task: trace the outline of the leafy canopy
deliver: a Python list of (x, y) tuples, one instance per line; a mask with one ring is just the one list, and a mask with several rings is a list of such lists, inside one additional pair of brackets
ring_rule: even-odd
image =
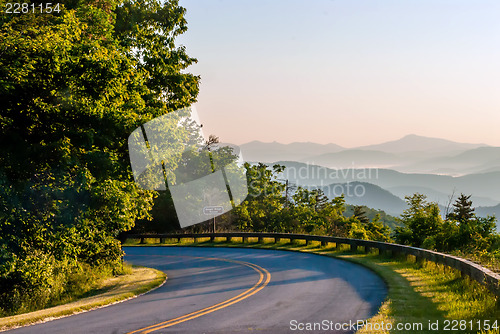
[[(49, 14), (32, 13), (12, 15), (2, 14), (0, 21), (0, 213), (0, 304), (13, 307), (12, 292), (28, 297), (34, 283), (26, 278), (40, 269), (28, 260), (34, 256), (47, 259), (43, 262), (48, 272), (60, 263), (67, 263), (61, 271), (79, 263), (106, 265), (119, 261), (122, 254), (116, 235), (133, 227), (136, 218), (148, 218), (155, 192), (141, 190), (134, 184), (128, 160), (127, 137), (138, 126), (158, 116), (193, 103), (197, 97), (199, 78), (184, 71), (197, 60), (187, 55), (184, 47), (175, 46), (175, 38), (186, 30), (185, 10), (175, 1), (119, 1), (111, 0), (89, 1), (61, 1), (60, 12)], [(6, 1), (0, 0), (3, 9)]]

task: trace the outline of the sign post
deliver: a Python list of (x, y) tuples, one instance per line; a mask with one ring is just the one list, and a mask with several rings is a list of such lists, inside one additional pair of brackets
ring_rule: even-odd
[(203, 208), (203, 213), (206, 215), (211, 215), (216, 214), (213, 218), (213, 233), (217, 232), (216, 231), (216, 224), (215, 226), (216, 218), (217, 214), (221, 214), (224, 212), (222, 206), (207, 206)]

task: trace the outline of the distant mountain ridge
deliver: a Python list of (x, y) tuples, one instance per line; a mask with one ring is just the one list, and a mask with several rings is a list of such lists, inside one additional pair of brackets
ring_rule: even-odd
[(398, 216), (406, 209), (406, 205), (405, 201), (380, 187), (370, 183), (362, 182), (351, 182), (347, 183), (337, 183), (331, 184), (322, 188), (325, 194), (331, 199), (339, 196), (343, 194), (347, 204), (356, 205), (364, 205), (370, 208), (378, 209), (382, 210), (391, 215)]
[(295, 143), (288, 144), (272, 143), (265, 143), (256, 141), (241, 145), (243, 157), (246, 161), (271, 163), (277, 161), (299, 161), (335, 169), (356, 168), (384, 168), (406, 173), (418, 173), (451, 175), (456, 176), (475, 173), (494, 172), (500, 171), (500, 147), (493, 147), (482, 144), (475, 144), (459, 143), (443, 139), (425, 137), (414, 135), (409, 135), (397, 140), (375, 145), (364, 146), (356, 148), (344, 148), (335, 144)]
[(308, 157), (322, 154), (342, 151), (344, 148), (335, 144), (321, 144), (306, 142), (298, 142), (287, 144), (282, 144), (277, 142), (267, 143), (257, 141), (253, 141), (248, 143), (240, 145), (244, 161), (259, 162), (272, 162), (280, 160), (293, 160), (298, 161)]
[[(349, 171), (344, 174), (340, 171), (334, 171), (339, 177), (332, 179), (325, 179), (317, 176), (328, 174), (328, 169), (320, 167), (322, 171), (312, 171), (316, 166), (309, 166), (295, 162), (277, 162), (283, 165), (299, 165), (310, 168), (307, 172), (301, 171), (302, 177), (294, 178), (295, 172), (287, 174), (286, 170), (282, 177), (287, 179), (294, 185), (299, 185), (310, 189), (321, 188), (330, 199), (344, 194), (347, 205), (364, 205), (373, 209), (382, 210), (391, 215), (400, 216), (407, 207), (406, 203), (403, 199), (405, 195), (411, 195), (418, 192), (428, 196), (428, 201), (437, 202), (441, 210), (441, 213), (444, 217), (450, 196), (455, 191), (451, 204), (455, 201), (460, 192), (467, 194), (472, 194), (464, 189), (450, 189), (449, 196), (431, 188), (415, 185), (415, 182), (420, 185), (427, 175), (417, 175), (418, 179), (408, 181), (414, 185), (399, 187), (399, 193), (395, 194), (379, 184), (378, 185), (371, 183), (378, 179), (385, 184), (393, 182), (404, 184), (404, 174), (393, 171), (386, 171), (389, 173), (371, 174), (377, 178), (369, 178), (363, 182), (355, 181), (352, 175), (356, 175), (356, 171)], [(476, 213), (480, 218), (489, 215), (494, 215), (500, 219), (500, 204), (492, 205), (500, 201), (484, 197), (473, 196), (473, 205), (476, 209)], [(472, 184), (478, 184), (490, 183), (491, 178), (484, 175), (472, 175), (465, 177), (465, 181), (472, 181)], [(491, 190), (497, 187), (500, 180), (500, 172), (495, 177)], [(449, 176), (429, 175), (433, 181), (437, 181), (441, 178), (449, 179)], [(401, 178), (394, 181), (383, 179), (400, 174)], [(431, 185), (441, 185), (442, 182), (430, 182)], [(497, 229), (500, 233), (500, 224), (497, 222)], [(364, 175), (369, 175), (370, 171), (364, 171)], [(333, 179), (337, 182), (330, 183)], [(391, 189), (398, 189), (397, 186)], [(441, 197), (436, 199), (436, 195)], [(480, 203), (488, 203), (486, 205)]]
[(444, 139), (427, 137), (411, 134), (397, 140), (387, 142), (380, 144), (358, 147), (358, 149), (375, 150), (392, 153), (415, 152), (423, 151), (426, 152), (444, 152), (461, 151), (487, 146), (486, 144), (478, 144), (460, 143)]
[(366, 192), (363, 196), (350, 196), (346, 194), (346, 202), (355, 205), (365, 205), (374, 209), (379, 209), (398, 216), (405, 208), (404, 196), (419, 192), (427, 195), (429, 200), (438, 202), (443, 213), (452, 193), (457, 196), (461, 193), (472, 196), (474, 206), (478, 215), (483, 216), (494, 214), (500, 218), (500, 147), (494, 147), (482, 144), (459, 143), (443, 139), (409, 135), (400, 139), (384, 143), (353, 148), (344, 148), (336, 144), (294, 143), (289, 144), (254, 142), (241, 145), (244, 160), (252, 162), (278, 163), (288, 167), (280, 178), (285, 178), (296, 185), (321, 188), (330, 197), (335, 195), (334, 191), (346, 186), (363, 187)]
[(369, 167), (388, 168), (405, 162), (405, 159), (392, 153), (372, 150), (350, 149), (332, 153), (328, 153), (315, 156), (300, 160), (302, 162), (311, 163), (327, 167), (342, 168), (352, 168)]
[[(405, 196), (411, 195), (417, 192), (423, 194), (427, 196), (428, 200), (439, 203), (443, 205), (447, 205), (450, 201), (450, 198), (454, 191), (447, 193), (440, 192), (435, 190), (430, 187), (418, 186), (398, 186), (396, 187), (390, 187), (386, 189), (395, 195), (401, 198), (405, 198)], [(497, 205), (499, 201), (496, 201), (490, 198), (472, 195), (471, 199), (475, 205), (487, 206), (488, 207)], [(452, 203), (456, 199), (459, 193), (455, 193), (452, 199)]]
[[(497, 205), (492, 207), (476, 207), (475, 210), (476, 214), (481, 217), (491, 216), (495, 216), (499, 221), (500, 219), (500, 204)], [(496, 227), (500, 227), (498, 223)]]
[[(475, 198), (477, 206), (488, 206), (494, 203), (500, 203), (500, 172), (496, 172), (466, 175), (459, 177), (454, 177), (446, 175), (422, 174), (407, 174), (388, 169), (330, 169), (325, 167), (292, 161), (280, 161), (276, 163), (287, 166), (281, 178), (285, 178), (294, 183), (305, 186), (314, 186), (323, 187), (334, 183), (357, 182), (364, 182), (376, 185), (384, 189), (399, 188), (407, 192), (414, 188), (418, 189), (424, 187), (431, 189), (438, 193), (450, 195), (454, 192), (458, 194), (462, 193), (467, 194), (472, 194)], [(484, 198), (485, 202), (481, 202)], [(444, 205), (447, 203), (439, 203)]]
[(467, 174), (474, 173), (485, 172), (489, 170), (494, 170), (500, 168), (500, 147), (480, 147), (471, 149), (452, 156), (439, 157), (433, 158), (404, 166), (399, 170), (408, 171), (416, 171), (433, 173), (434, 172), (439, 173), (439, 171), (448, 170), (460, 171)]

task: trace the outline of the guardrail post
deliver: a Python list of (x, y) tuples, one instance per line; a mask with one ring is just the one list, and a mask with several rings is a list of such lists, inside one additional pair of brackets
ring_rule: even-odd
[(258, 237), (258, 243), (262, 243), (263, 241), (263, 237)]
[(364, 246), (365, 253), (370, 253), (371, 249), (371, 247), (369, 246)]
[(424, 257), (420, 254), (416, 255), (416, 263), (419, 265), (423, 265), (425, 261)]
[(328, 242), (324, 241), (321, 241), (321, 246), (325, 247), (326, 245), (327, 247)]
[(356, 252), (357, 250), (357, 244), (356, 242), (352, 242), (350, 245), (350, 249), (352, 252)]
[(165, 242), (165, 238), (160, 238), (160, 244), (166, 243)]
[(247, 243), (248, 241), (248, 237), (243, 237), (242, 241), (244, 242), (242, 243)]
[(140, 239), (140, 244), (145, 244), (145, 239), (146, 238), (142, 237)]
[(213, 236), (210, 237), (210, 242), (214, 242), (215, 241), (215, 237)]
[(311, 241), (311, 240), (306, 239), (306, 246), (310, 245)]
[(275, 239), (274, 237), (275, 243), (279, 243), (281, 240), (281, 238), (276, 237)]

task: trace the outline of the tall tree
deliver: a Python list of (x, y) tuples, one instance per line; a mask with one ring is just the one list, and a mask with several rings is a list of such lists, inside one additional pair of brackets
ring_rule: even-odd
[(325, 209), (328, 204), (329, 200), (328, 198), (321, 189), (317, 189), (314, 194), (314, 202), (315, 202), (314, 206), (314, 210), (317, 212), (318, 212)]
[(472, 248), (487, 249), (491, 244), (491, 238), (494, 233), (496, 225), (496, 219), (493, 217), (482, 218), (475, 215), (475, 208), (472, 207), (471, 195), (467, 195), (461, 194), (453, 205), (454, 207), (453, 211), (448, 215), (447, 219), (450, 223), (458, 225), (458, 230), (454, 235), (454, 244), (462, 248)]
[(235, 222), (241, 230), (279, 232), (286, 231), (288, 224), (288, 220), (284, 210), (284, 205), (285, 199), (283, 195), (285, 188), (284, 184), (276, 180), (276, 176), (283, 171), (285, 167), (280, 165), (275, 165), (271, 168), (262, 163), (255, 165), (245, 164), (248, 186), (248, 197), (234, 210), (235, 218)]
[(427, 238), (432, 238), (441, 230), (443, 221), (440, 214), (440, 210), (437, 204), (432, 202), (427, 202), (426, 196), (422, 194), (417, 193), (411, 196), (406, 196), (405, 198), (409, 206), (409, 208), (404, 211), (399, 220), (404, 226), (396, 228), (395, 237), (397, 242), (403, 244), (409, 244), (418, 247), (422, 246)]
[(353, 207), (353, 216), (357, 218), (359, 222), (365, 224), (369, 223), (369, 220), (366, 214), (366, 212), (363, 206), (359, 205), (357, 205)]
[[(8, 304), (8, 294), (16, 290), (29, 299), (34, 291), (50, 285), (50, 275), (34, 283), (28, 279), (41, 267), (29, 258), (45, 258), (41, 265), (47, 273), (66, 261), (102, 265), (118, 262), (122, 253), (116, 237), (122, 231), (130, 229), (137, 218), (148, 217), (155, 192), (140, 190), (132, 180), (127, 151), (127, 136), (138, 126), (153, 118), (194, 102), (198, 91), (198, 77), (184, 71), (195, 59), (188, 57), (184, 48), (175, 46), (175, 38), (186, 30), (185, 11), (176, 0), (164, 2), (158, 0), (118, 1), (112, 0), (90, 1), (60, 0), (60, 11), (51, 13), (28, 13), (20, 15), (2, 15), (0, 22), (0, 203), (0, 297), (2, 306)], [(3, 9), (6, 1), (0, 0), (0, 5)]]
[(465, 195), (462, 193), (457, 199), (453, 205), (453, 211), (448, 214), (447, 218), (455, 220), (461, 222), (465, 222), (470, 220), (475, 217), (475, 210), (472, 206), (472, 199), (470, 201), (471, 195)]

